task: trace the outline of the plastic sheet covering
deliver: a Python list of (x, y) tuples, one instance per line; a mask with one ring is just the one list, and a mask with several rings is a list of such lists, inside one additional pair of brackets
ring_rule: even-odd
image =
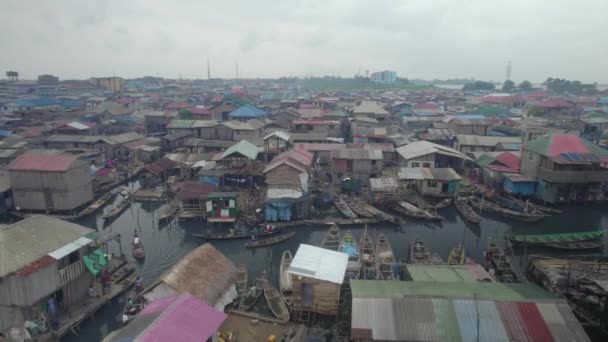
[(292, 217), (291, 204), (282, 202), (275, 202), (271, 203), (266, 203), (266, 217), (267, 221), (274, 222), (281, 220), (282, 221), (291, 221)]
[(356, 246), (352, 244), (345, 244), (341, 246), (341, 252), (345, 253), (352, 257), (356, 256), (358, 255), (358, 251)]

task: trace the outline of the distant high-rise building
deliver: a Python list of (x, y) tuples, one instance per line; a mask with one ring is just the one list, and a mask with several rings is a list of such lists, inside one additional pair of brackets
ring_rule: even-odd
[(387, 84), (395, 83), (397, 79), (397, 75), (395, 71), (385, 70), (384, 71), (374, 72), (371, 75), (371, 80), (376, 83)]
[(117, 93), (122, 92), (123, 89), (124, 79), (120, 77), (117, 77), (113, 76), (115, 77), (111, 77), (93, 78), (92, 80), (97, 87), (103, 88)]

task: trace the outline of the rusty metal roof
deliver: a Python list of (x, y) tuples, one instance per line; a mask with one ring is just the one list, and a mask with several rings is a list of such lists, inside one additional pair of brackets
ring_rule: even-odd
[(68, 155), (64, 154), (58, 155), (41, 154), (27, 153), (17, 157), (14, 161), (10, 163), (7, 169), (11, 171), (36, 171), (59, 172), (66, 171), (76, 166), (86, 165), (85, 162), (78, 160), (78, 157), (74, 155)]

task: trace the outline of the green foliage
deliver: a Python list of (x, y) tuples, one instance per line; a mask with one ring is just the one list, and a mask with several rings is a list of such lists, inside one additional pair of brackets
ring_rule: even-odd
[(598, 91), (596, 83), (590, 84), (583, 84), (579, 81), (575, 80), (573, 81), (564, 79), (556, 78), (548, 78), (544, 83), (549, 91), (549, 92), (559, 94), (589, 95), (595, 95)]
[(527, 111), (528, 116), (536, 117), (540, 117), (544, 115), (545, 111), (542, 108), (534, 107)]
[(510, 93), (515, 91), (516, 89), (514, 82), (510, 80), (506, 80), (503, 85), (502, 90), (503, 92)]
[(524, 80), (518, 86), (519, 90), (523, 92), (527, 92), (531, 91), (533, 87), (530, 81)]
[(485, 90), (486, 91), (490, 91), (495, 89), (495, 85), (491, 82), (479, 81), (474, 81), (476, 82), (465, 84), (463, 87), (463, 91), (481, 91)]

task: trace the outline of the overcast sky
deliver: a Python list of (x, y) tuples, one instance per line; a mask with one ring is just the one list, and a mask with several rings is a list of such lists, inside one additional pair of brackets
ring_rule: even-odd
[(34, 78), (41, 73), (52, 73), (63, 79), (113, 75), (128, 77), (151, 75), (175, 78), (182, 74), (184, 78), (206, 77), (207, 57), (210, 61), (212, 77), (234, 77), (237, 61), (241, 77), (266, 77), (320, 75), (352, 76), (360, 71), (386, 69), (396, 70), (399, 76), (424, 79), (465, 77), (501, 81), (505, 79), (507, 61), (512, 59), (512, 80), (540, 81), (552, 76), (586, 81), (608, 81), (608, 0), (468, 0), (335, 0), (227, 0), (223, 1), (185, 0), (162, 1), (156, 0), (0, 0), (0, 69), (19, 71), (23, 78)]

